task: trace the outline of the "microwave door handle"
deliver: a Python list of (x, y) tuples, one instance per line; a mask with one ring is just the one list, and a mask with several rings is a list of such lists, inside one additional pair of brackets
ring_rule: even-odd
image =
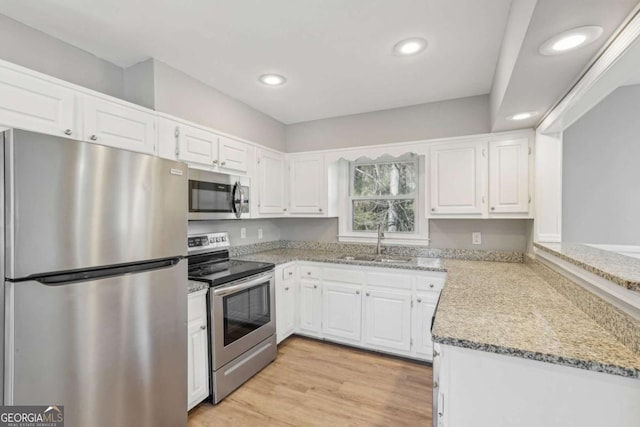
[(241, 210), (239, 206), (238, 205), (239, 201), (238, 196), (238, 191), (240, 187), (239, 182), (235, 182), (232, 192), (232, 208), (234, 215), (235, 213), (236, 218), (240, 218), (241, 214)]

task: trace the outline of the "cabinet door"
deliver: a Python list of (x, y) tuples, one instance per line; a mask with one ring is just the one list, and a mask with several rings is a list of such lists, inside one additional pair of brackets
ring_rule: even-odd
[(180, 127), (180, 123), (163, 117), (159, 117), (157, 122), (158, 130), (158, 151), (157, 153), (159, 157), (171, 160), (177, 160), (178, 146), (178, 139)]
[(418, 357), (428, 360), (433, 360), (433, 343), (430, 328), (433, 315), (438, 300), (439, 292), (419, 292), (416, 296), (416, 306), (414, 312), (415, 350)]
[(156, 118), (155, 114), (128, 107), (124, 105), (90, 96), (84, 96), (83, 101), (84, 123), (84, 140), (113, 147), (154, 155), (157, 135), (155, 129)]
[(300, 312), (299, 319), (299, 329), (301, 333), (314, 336), (320, 336), (322, 315), (321, 310), (321, 290), (318, 280), (301, 279), (299, 286), (299, 308)]
[(290, 213), (322, 215), (326, 211), (327, 187), (323, 155), (289, 156), (290, 174)]
[(361, 294), (362, 286), (356, 285), (325, 281), (323, 284), (323, 307), (322, 326), (323, 336), (328, 337), (357, 342), (361, 342), (361, 334), (362, 312), (361, 308), (362, 300)]
[(218, 147), (219, 159), (219, 164), (220, 168), (228, 169), (236, 171), (246, 172), (248, 168), (248, 148), (246, 144), (223, 136), (218, 136), (219, 143)]
[(208, 335), (206, 311), (206, 292), (196, 295), (189, 295), (188, 302), (188, 322), (187, 326), (188, 332), (188, 392), (187, 401), (189, 410), (207, 397), (209, 392)]
[(289, 267), (280, 267), (276, 269), (276, 322), (277, 342), (279, 343), (293, 333), (296, 327), (296, 313), (295, 280), (287, 274), (293, 269), (293, 265)]
[(529, 209), (529, 146), (527, 137), (513, 140), (499, 141), (491, 141), (489, 145), (489, 197), (490, 213), (527, 213)]
[(486, 174), (486, 142), (466, 142), (462, 143), (441, 144), (432, 146), (430, 150), (431, 205), (430, 210), (430, 215), (449, 215), (453, 214), (474, 215), (481, 215), (485, 211), (484, 206)]
[(60, 136), (67, 136), (77, 139), (81, 138), (75, 121), (76, 95), (72, 90), (21, 72), (0, 66), (0, 124), (9, 128), (17, 128)]
[(365, 320), (364, 324), (365, 334), (365, 342), (369, 345), (391, 351), (409, 352), (411, 348), (411, 292), (407, 290), (399, 290), (391, 289), (387, 290), (368, 288), (365, 292)]
[(180, 125), (178, 131), (178, 159), (189, 163), (193, 163), (210, 166), (214, 166), (217, 162), (217, 150), (218, 142), (217, 135), (202, 129), (185, 125)]
[(277, 213), (281, 214), (286, 211), (285, 186), (285, 158), (283, 154), (270, 151), (262, 150), (259, 156), (259, 186), (260, 190), (259, 197), (259, 213), (264, 214), (273, 214)]

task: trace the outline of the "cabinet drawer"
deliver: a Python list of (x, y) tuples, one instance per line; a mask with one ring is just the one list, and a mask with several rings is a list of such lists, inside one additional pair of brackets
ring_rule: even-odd
[(295, 267), (294, 265), (290, 265), (283, 268), (283, 274), (282, 279), (285, 281), (293, 279), (295, 274)]
[(188, 295), (188, 322), (202, 318), (206, 319), (206, 302), (207, 292), (199, 292)]
[(321, 275), (321, 269), (318, 267), (306, 266), (303, 266), (299, 267), (299, 276), (302, 278), (307, 278), (320, 279)]
[(380, 286), (388, 288), (392, 288), (411, 289), (411, 278), (408, 276), (400, 275), (396, 273), (395, 274), (389, 273), (373, 273), (371, 272), (367, 274), (367, 278), (366, 283), (371, 286)]
[(329, 268), (324, 268), (323, 275), (323, 279), (329, 281), (349, 283), (360, 284), (364, 283), (365, 273), (360, 271), (354, 270), (339, 269)]
[(443, 288), (445, 280), (444, 278), (436, 277), (433, 278), (429, 277), (415, 277), (416, 291), (431, 291), (440, 292)]

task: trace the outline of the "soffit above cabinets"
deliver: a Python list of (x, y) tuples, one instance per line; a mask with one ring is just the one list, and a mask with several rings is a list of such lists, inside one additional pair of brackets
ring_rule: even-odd
[[(563, 96), (619, 26), (638, 4), (638, 0), (396, 0), (271, 0), (163, 2), (152, 1), (42, 0), (35, 2), (0, 0), (0, 12), (12, 18), (123, 67), (151, 58), (157, 59), (286, 124), (413, 105), (491, 93), (491, 131), (533, 127), (544, 118), (544, 114)], [(597, 25), (603, 28), (603, 35), (593, 44), (565, 54), (550, 57), (539, 54), (540, 45), (559, 32), (585, 25)], [(426, 49), (416, 55), (404, 57), (394, 54), (393, 47), (399, 40), (421, 37), (427, 41)], [(286, 84), (269, 88), (257, 80), (262, 74), (279, 74), (286, 78)], [(539, 115), (521, 122), (507, 122), (506, 117), (523, 111), (537, 111)]]

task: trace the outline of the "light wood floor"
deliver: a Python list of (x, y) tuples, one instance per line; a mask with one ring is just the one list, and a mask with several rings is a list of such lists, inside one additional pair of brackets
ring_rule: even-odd
[(291, 337), (280, 345), (276, 361), (271, 364), (216, 406), (206, 403), (201, 404), (190, 412), (188, 427), (253, 426), (430, 426), (432, 407), (432, 367), (399, 359), (299, 337)]

